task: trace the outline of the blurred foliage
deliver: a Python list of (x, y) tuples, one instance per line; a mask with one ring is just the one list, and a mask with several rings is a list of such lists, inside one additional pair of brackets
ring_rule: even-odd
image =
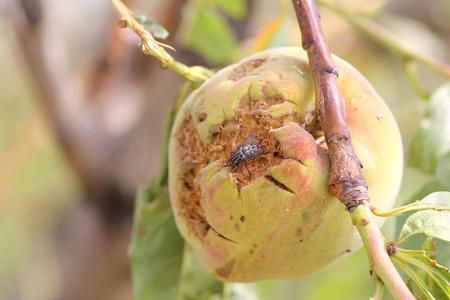
[(170, 206), (167, 188), (156, 183), (140, 191), (136, 202), (134, 226), (134, 234), (130, 245), (129, 254), (132, 268), (132, 272), (134, 296), (136, 300), (153, 299), (176, 299), (180, 288), (180, 282), (183, 259), (183, 252), (184, 242), (175, 225), (173, 215)]
[(376, 0), (368, 1), (364, 3), (358, 2), (360, 1), (348, 0), (321, 0), (317, 2), (328, 2), (340, 5), (344, 7), (353, 13), (358, 14), (366, 14), (368, 15), (375, 14), (380, 11), (385, 7), (387, 0)]
[(192, 300), (222, 300), (223, 298), (224, 288), (225, 284), (215, 279), (206, 272), (202, 267), (197, 257), (192, 249), (185, 243), (183, 261), (183, 268), (180, 280), (181, 284), (180, 295), (179, 299)]
[(245, 16), (246, 10), (246, 0), (231, 0), (227, 1), (219, 0), (191, 0), (187, 6), (188, 18), (184, 22), (181, 33), (182, 37), (182, 41), (185, 46), (195, 51), (201, 55), (210, 63), (214, 65), (223, 65), (232, 61), (235, 52), (238, 48), (238, 42), (226, 17), (237, 19), (241, 19)]
[(135, 300), (158, 299), (175, 299), (198, 300), (221, 299), (224, 284), (214, 279), (203, 270), (193, 252), (181, 237), (175, 225), (166, 185), (161, 185), (156, 181), (148, 187), (141, 189), (137, 198), (134, 225), (134, 232), (129, 251), (133, 281), (133, 292)]
[(447, 83), (438, 89), (431, 97), (431, 99), (428, 105), (425, 117), (422, 121), (422, 125), (418, 132), (415, 135), (412, 142), (410, 152), (409, 164), (414, 167), (418, 168), (425, 172), (434, 173), (439, 159), (448, 153), (450, 153), (450, 83)]
[(450, 191), (450, 152), (444, 156), (440, 158), (437, 164), (436, 171), (434, 177), (429, 181), (421, 187), (419, 191), (415, 193), (412, 199), (420, 199), (433, 192), (440, 191)]
[[(55, 229), (59, 227), (72, 199), (78, 196), (75, 181), (46, 123), (45, 117), (38, 108), (30, 81), (20, 64), (13, 45), (3, 29), (0, 34), (0, 161), (0, 298), (7, 298), (11, 289), (18, 288), (21, 299), (32, 300), (49, 299), (58, 292), (59, 268), (56, 258)], [(421, 131), (437, 128), (428, 142), (440, 149), (442, 141), (448, 141), (441, 126), (448, 126), (449, 110), (437, 109), (433, 103), (446, 100), (431, 100), (427, 107), (427, 125), (420, 128), (414, 139), (413, 150), (409, 149), (409, 141), (420, 124), (421, 114), (425, 106), (413, 92), (403, 75), (403, 65), (401, 61), (385, 53), (382, 49), (356, 34), (351, 28), (324, 11), (322, 19), (330, 46), (364, 73), (391, 107), (398, 121), (405, 144), (405, 153), (410, 153), (420, 170), (406, 166), (399, 202), (421, 199), (432, 191), (449, 190), (450, 155), (444, 151), (431, 152), (420, 148), (429, 145), (418, 140)], [(257, 0), (249, 16), (245, 0), (191, 0), (186, 7), (180, 37), (183, 44), (199, 53), (211, 64), (220, 65), (229, 63), (240, 53), (241, 45), (232, 29), (230, 20), (235, 21), (250, 16), (248, 34), (258, 32), (278, 14), (278, 4), (274, 1)], [(360, 250), (351, 256), (320, 272), (304, 278), (279, 281), (269, 281), (252, 284), (226, 284), (225, 293), (258, 300), (287, 299), (327, 300), (332, 299), (344, 299), (353, 300), (366, 299), (373, 289), (373, 284), (368, 274), (368, 265), (364, 251)], [(417, 39), (413, 46), (438, 56), (448, 54), (450, 10), (435, 8), (449, 5), (447, 0), (436, 0), (429, 4), (433, 19), (426, 19), (427, 24), (409, 19), (395, 15), (380, 21), (391, 26), (393, 30), (404, 31), (407, 38)], [(298, 27), (291, 14), (276, 32), (269, 46), (298, 45)], [(170, 222), (170, 212), (166, 194), (162, 193), (153, 205), (146, 203), (146, 214), (151, 215), (157, 211), (164, 212), (153, 221)], [(167, 248), (176, 260), (180, 261), (183, 254), (189, 266), (198, 266), (191, 252), (181, 247), (182, 242), (176, 232), (173, 242), (174, 247)], [(386, 0), (370, 2), (341, 0), (344, 4), (349, 3), (355, 11), (372, 14), (385, 4)], [(437, 249), (435, 255), (444, 265), (450, 265), (450, 255), (447, 244), (436, 240)], [(394, 225), (390, 220), (385, 227), (385, 234), (392, 236), (399, 232), (407, 216), (401, 216)], [(422, 7), (415, 2), (390, 1), (388, 8), (397, 5), (413, 10)], [(419, 248), (424, 240), (419, 234), (404, 243), (409, 248)], [(425, 72), (422, 79), (428, 87), (434, 87), (437, 79)], [(199, 297), (198, 289), (184, 291), (192, 297)], [(153, 276), (175, 276), (163, 270)], [(219, 287), (203, 276), (199, 279), (209, 281), (215, 292)], [(179, 275), (182, 270), (175, 267), (171, 270)], [(192, 277), (191, 271), (184, 271), (184, 276)], [(66, 7), (77, 6), (76, 1)], [(434, 159), (430, 162), (426, 161), (430, 157)], [(193, 283), (193, 288), (201, 283)], [(356, 277), (359, 284), (354, 284)]]
[[(416, 234), (423, 234), (429, 237), (436, 238), (449, 242), (450, 242), (450, 212), (446, 211), (425, 210), (416, 212), (410, 216), (407, 219), (403, 226), (399, 236), (398, 242), (405, 240)], [(420, 201), (421, 204), (431, 204), (441, 208), (445, 207), (450, 208), (450, 192), (436, 192), (431, 194), (430, 194)]]
[[(425, 210), (413, 213), (405, 221), (399, 235), (397, 243), (402, 244), (407, 240), (417, 235), (426, 237), (421, 250), (407, 250), (398, 248), (396, 252), (393, 256), (394, 262), (406, 273), (409, 285), (416, 296), (420, 299), (446, 299), (450, 298), (450, 274), (448, 266), (450, 254), (448, 250), (448, 244), (450, 241), (450, 211), (446, 211)], [(439, 207), (450, 207), (450, 192), (435, 192), (422, 199), (419, 203), (428, 204), (433, 204)], [(437, 244), (434, 239), (441, 240), (440, 247), (446, 254), (447, 258), (442, 255), (436, 255)], [(412, 249), (419, 249), (417, 243)], [(434, 259), (438, 256), (440, 264)]]
[(20, 299), (44, 300), (49, 298), (59, 291), (59, 268), (56, 255), (57, 242), (55, 238), (55, 232), (61, 222), (61, 218), (77, 196), (77, 188), (74, 178), (65, 161), (63, 153), (52, 137), (52, 133), (34, 100), (34, 90), (19, 61), (0, 26), (0, 107), (0, 299), (8, 299), (5, 293), (11, 292), (12, 288), (17, 287)]
[(426, 250), (406, 250), (400, 249), (392, 256), (396, 265), (400, 267), (404, 271), (408, 278), (408, 284), (416, 297), (421, 300), (438, 300), (450, 298), (450, 273), (448, 269), (436, 263), (436, 261), (429, 257)]

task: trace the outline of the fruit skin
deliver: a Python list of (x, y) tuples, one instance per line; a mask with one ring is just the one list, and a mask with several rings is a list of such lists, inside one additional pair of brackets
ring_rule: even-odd
[[(305, 275), (319, 270), (360, 247), (360, 239), (344, 206), (328, 193), (327, 182), (329, 167), (328, 155), (321, 147), (317, 147), (312, 135), (300, 126), (292, 116), (294, 111), (301, 115), (314, 110), (314, 92), (305, 52), (297, 48), (286, 47), (267, 50), (243, 59), (240, 63), (221, 70), (190, 95), (181, 108), (176, 118), (171, 137), (169, 152), (169, 187), (171, 201), (177, 225), (185, 240), (193, 247), (204, 267), (216, 277), (224, 281), (246, 282), (274, 278), (284, 278)], [(202, 213), (211, 227), (204, 236), (199, 237), (192, 228), (181, 199), (186, 191), (180, 179), (180, 173), (185, 163), (180, 155), (180, 144), (178, 134), (183, 128), (186, 117), (191, 116), (194, 121), (195, 127), (203, 143), (211, 143), (214, 135), (222, 123), (233, 118), (241, 100), (255, 101), (265, 97), (277, 97), (286, 101), (266, 111), (272, 118), (283, 118), (283, 125), (269, 130), (281, 144), (283, 155), (281, 163), (268, 169), (266, 174), (272, 177), (260, 176), (238, 190), (236, 183), (232, 179), (232, 168), (216, 160), (202, 165), (194, 181), (201, 189), (200, 205)], [(391, 208), (399, 188), (402, 172), (403, 159), (401, 139), (397, 125), (387, 106), (368, 82), (356, 69), (338, 57), (333, 57), (339, 71), (338, 86), (345, 101), (346, 120), (351, 133), (354, 149), (364, 166), (363, 171), (368, 183), (372, 205), (380, 209)], [(231, 79), (234, 72), (248, 63), (260, 59), (266, 60), (262, 65), (250, 70), (243, 77)], [(273, 178), (283, 185), (274, 184)]]

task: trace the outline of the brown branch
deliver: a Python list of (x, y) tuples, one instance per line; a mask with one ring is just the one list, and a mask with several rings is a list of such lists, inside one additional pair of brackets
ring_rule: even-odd
[(302, 35), (302, 46), (307, 52), (315, 87), (316, 99), (316, 111), (321, 126), (324, 131), (329, 152), (331, 165), (328, 185), (330, 193), (339, 199), (346, 207), (350, 213), (352, 219), (360, 234), (370, 261), (370, 268), (375, 278), (380, 278), (396, 299), (415, 299), (409, 290), (391, 261), (385, 246), (386, 242), (377, 225), (374, 221), (373, 215), (368, 207), (369, 201), (366, 181), (362, 173), (362, 165), (352, 148), (351, 137), (345, 119), (345, 114), (343, 100), (337, 86), (338, 71), (333, 63), (331, 55), (324, 38), (320, 23), (320, 17), (314, 0), (292, 0)]
[[(16, 40), (17, 46), (27, 68), (27, 72), (37, 93), (36, 97), (48, 119), (58, 141), (64, 150), (73, 169), (83, 178), (87, 171), (85, 165), (80, 162), (86, 159), (85, 153), (79, 148), (87, 142), (88, 132), (97, 127), (89, 118), (88, 109), (83, 102), (82, 92), (71, 76), (67, 63), (66, 52), (61, 40), (54, 37), (47, 43), (43, 43), (43, 32), (42, 27), (44, 20), (43, 5), (42, 1), (21, 0), (11, 6), (12, 11), (8, 18), (11, 24), (11, 28)], [(97, 146), (92, 148), (92, 152), (99, 153)], [(84, 124), (83, 130), (79, 128), (79, 124)]]
[(296, 8), (297, 16), (302, 34), (302, 44), (308, 55), (315, 85), (316, 99), (317, 104), (316, 111), (325, 134), (325, 138), (329, 149), (331, 164), (331, 173), (329, 179), (329, 188), (331, 193), (342, 201), (349, 211), (361, 204), (368, 203), (369, 199), (367, 191), (367, 185), (362, 173), (362, 165), (353, 150), (349, 131), (345, 121), (345, 115), (342, 98), (336, 84), (338, 72), (332, 61), (330, 53), (324, 40), (315, 3), (311, 1), (294, 1), (293, 2)]

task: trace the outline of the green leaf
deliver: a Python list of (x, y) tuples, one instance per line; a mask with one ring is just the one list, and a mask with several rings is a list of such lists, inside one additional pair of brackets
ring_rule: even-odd
[[(446, 211), (424, 210), (426, 211), (420, 211), (413, 214), (407, 219), (400, 233), (399, 240), (399, 244), (413, 235), (422, 233), (428, 236), (448, 241), (450, 241), (450, 212)], [(425, 204), (433, 204), (437, 207), (450, 207), (450, 192), (436, 192), (429, 195), (419, 202)]]
[(240, 19), (244, 17), (246, 13), (246, 1), (244, 0), (206, 0), (204, 1), (215, 5), (219, 8), (223, 10), (228, 16), (238, 19)]
[(161, 299), (170, 300), (222, 300), (223, 284), (204, 271), (190, 247), (185, 244), (176, 227), (173, 216), (168, 195), (167, 187), (159, 185), (157, 179), (154, 184), (142, 189), (139, 193), (136, 205), (134, 225), (132, 239), (129, 250), (129, 255), (131, 262), (134, 300), (157, 300)]
[(154, 38), (161, 39), (165, 39), (169, 36), (169, 32), (162, 26), (156, 22), (151, 18), (145, 15), (137, 14), (132, 15), (134, 16), (135, 20), (139, 23), (152, 34)]
[(432, 204), (436, 206), (434, 207), (446, 207), (450, 208), (450, 192), (441, 191), (439, 192), (435, 192), (430, 194), (421, 200), (420, 203), (425, 204)]
[[(428, 256), (426, 250), (413, 250), (397, 249), (397, 251), (392, 258), (399, 260), (403, 263), (408, 264), (414, 267), (416, 276), (420, 278), (421, 283), (416, 280), (412, 280), (409, 283), (412, 290), (420, 299), (426, 298), (425, 295), (429, 293), (436, 299), (450, 299), (450, 274), (449, 269), (437, 263), (437, 262)], [(423, 291), (423, 284), (427, 291), (427, 293)]]
[(423, 243), (421, 247), (422, 250), (425, 251), (425, 255), (429, 257), (433, 257), (433, 256), (436, 252), (437, 248), (436, 244), (432, 237), (427, 237)]
[(411, 145), (410, 152), (409, 164), (414, 167), (428, 173), (434, 173), (438, 162), (440, 158), (450, 152), (450, 83), (447, 83), (434, 92), (428, 105), (426, 116), (422, 123), (421, 127), (413, 138)]
[(407, 276), (409, 277), (408, 281), (408, 285), (410, 289), (414, 294), (417, 298), (425, 300), (438, 300), (431, 293), (428, 289), (426, 284), (422, 277), (417, 274), (414, 269), (400, 260), (395, 257), (392, 257), (393, 262), (404, 271)]
[(167, 188), (154, 184), (147, 188), (143, 189), (139, 192), (135, 210), (134, 225), (132, 239), (129, 250), (133, 281), (133, 291), (135, 300), (157, 300), (161, 299), (172, 300), (176, 300), (179, 290), (179, 283), (184, 242), (175, 225), (174, 220), (169, 201)]
[(428, 211), (424, 211), (418, 212), (409, 217), (402, 229), (400, 233), (399, 241), (403, 241), (415, 234), (423, 233), (423, 234), (446, 241), (450, 241), (450, 217), (448, 212), (427, 210)]
[(226, 20), (216, 11), (212, 9), (201, 9), (195, 13), (185, 33), (183, 39), (185, 46), (197, 52), (208, 60), (211, 64), (227, 64), (233, 59), (234, 51), (238, 45), (235, 37)]
[(186, 243), (183, 259), (183, 266), (181, 278), (181, 285), (180, 294), (178, 299), (189, 300), (221, 300), (223, 295), (224, 284), (214, 278), (205, 271), (200, 264), (195, 254), (190, 247)]

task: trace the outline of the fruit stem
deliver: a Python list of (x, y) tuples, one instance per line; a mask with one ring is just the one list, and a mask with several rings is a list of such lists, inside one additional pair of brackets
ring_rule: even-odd
[(307, 51), (315, 88), (316, 100), (316, 112), (325, 135), (330, 157), (331, 164), (328, 185), (330, 193), (335, 196), (346, 206), (361, 237), (369, 258), (371, 274), (381, 279), (396, 299), (415, 299), (391, 261), (386, 246), (385, 240), (378, 226), (374, 220), (373, 214), (369, 207), (369, 200), (366, 181), (362, 173), (362, 165), (354, 152), (351, 142), (351, 137), (345, 119), (344, 105), (337, 84), (338, 72), (333, 63), (330, 52), (324, 38), (319, 19), (317, 7), (314, 0), (292, 0), (296, 13), (298, 22), (302, 36), (302, 46)]
[(399, 207), (389, 210), (380, 210), (374, 207), (371, 207), (371, 210), (374, 215), (382, 217), (389, 217), (412, 211), (430, 210), (441, 211), (450, 211), (450, 207), (438, 207), (437, 208), (435, 204), (427, 203), (421, 203), (421, 201), (417, 201), (407, 205)]
[(164, 48), (174, 49), (170, 46), (155, 40), (151, 33), (145, 29), (146, 28), (137, 21), (133, 12), (120, 0), (108, 0), (120, 18), (119, 26), (126, 28), (129, 28), (139, 36), (141, 40), (140, 48), (144, 54), (152, 56), (158, 60), (163, 68), (169, 67), (174, 71), (183, 76), (188, 80), (198, 85), (209, 78), (213, 74), (212, 71), (206, 68), (198, 66), (194, 66), (190, 67), (182, 63), (175, 60)]
[(407, 45), (399, 40), (399, 38), (386, 29), (376, 23), (366, 16), (353, 14), (342, 6), (331, 1), (318, 0), (318, 4), (331, 10), (346, 20), (353, 26), (375, 42), (390, 51), (398, 55), (406, 62), (413, 60), (418, 62), (440, 74), (447, 78), (450, 78), (450, 65), (423, 54), (416, 50), (415, 47)]

